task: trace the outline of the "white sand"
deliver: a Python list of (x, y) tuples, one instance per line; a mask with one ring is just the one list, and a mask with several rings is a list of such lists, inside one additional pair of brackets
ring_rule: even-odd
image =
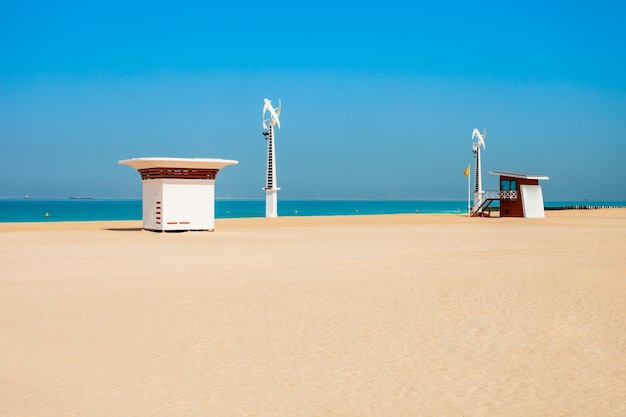
[(215, 232), (155, 233), (140, 230), (141, 222), (109, 222), (0, 225), (0, 416), (396, 416), (626, 416), (626, 209), (547, 212), (547, 219), (485, 219), (456, 216), (417, 215), (218, 220)]

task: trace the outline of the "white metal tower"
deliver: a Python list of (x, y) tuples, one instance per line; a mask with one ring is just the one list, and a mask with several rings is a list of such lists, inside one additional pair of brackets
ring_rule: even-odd
[(482, 203), (483, 196), (481, 172), (481, 167), (480, 150), (481, 146), (485, 149), (486, 128), (481, 135), (477, 128), (474, 128), (472, 135), (472, 146), (475, 157), (475, 177), (473, 197), (473, 205), (472, 212), (476, 212)]
[[(273, 108), (269, 99), (265, 98), (263, 112), (263, 128), (267, 130), (263, 132), (268, 144), (267, 149), (266, 182), (264, 189), (266, 192), (266, 217), (277, 217), (278, 213), (277, 206), (278, 206), (277, 193), (280, 189), (277, 185), (276, 170), (276, 160), (274, 144), (274, 125), (280, 127), (279, 117), (281, 110), (281, 104), (280, 99), (278, 108)], [(269, 118), (264, 117), (269, 110)]]

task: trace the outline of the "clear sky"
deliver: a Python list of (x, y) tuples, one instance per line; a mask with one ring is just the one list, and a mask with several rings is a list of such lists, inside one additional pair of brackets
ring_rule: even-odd
[(467, 183), (461, 172), (472, 162), (471, 137), (472, 128), (488, 129), (483, 157), (484, 189), (497, 189), (497, 178), (487, 172), (495, 170), (547, 175), (551, 180), (542, 182), (545, 200), (626, 200), (626, 1), (440, 1), (253, 1), (225, 2), (57, 1), (0, 0), (0, 196), (81, 196), (118, 198), (141, 197), (141, 180), (134, 169), (116, 164), (121, 159), (151, 156), (227, 158), (241, 162), (218, 173), (216, 187), (217, 197), (263, 198), (266, 149), (261, 123), (263, 98), (282, 99), (281, 129), (276, 132), (277, 176), (281, 199), (315, 198), (466, 199)]

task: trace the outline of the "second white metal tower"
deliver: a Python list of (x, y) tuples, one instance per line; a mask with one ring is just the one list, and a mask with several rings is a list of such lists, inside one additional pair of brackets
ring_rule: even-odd
[[(265, 98), (263, 112), (263, 128), (268, 130), (263, 132), (267, 143), (266, 183), (264, 189), (266, 192), (266, 217), (278, 217), (278, 203), (277, 192), (281, 189), (277, 186), (276, 167), (276, 161), (274, 135), (275, 130), (273, 126), (277, 125), (280, 129), (280, 124), (279, 117), (281, 109), (281, 104), (279, 99), (279, 106), (274, 110), (269, 99)], [(269, 111), (269, 118), (266, 119), (265, 115)]]
[(475, 179), (473, 197), (473, 205), (472, 212), (475, 212), (479, 208), (483, 201), (482, 179), (481, 166), (481, 154), (480, 150), (481, 146), (485, 149), (485, 142), (486, 130), (481, 134), (479, 130), (475, 128), (472, 133), (472, 146), (475, 157)]

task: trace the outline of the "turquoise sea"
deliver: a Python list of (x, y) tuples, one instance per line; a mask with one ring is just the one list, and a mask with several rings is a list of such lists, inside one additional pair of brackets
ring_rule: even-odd
[[(118, 220), (142, 220), (141, 200), (83, 199), (2, 198), (0, 202), (0, 222), (40, 222)], [(427, 213), (449, 214), (456, 213), (467, 213), (467, 201), (457, 200), (401, 200), (397, 201), (387, 200), (279, 200), (279, 216), (316, 216)], [(230, 218), (263, 217), (265, 213), (265, 200), (223, 200), (217, 199), (215, 205), (215, 218)], [(545, 202), (546, 208), (554, 208), (574, 206), (615, 206), (626, 207), (626, 202), (559, 201), (561, 202)]]

